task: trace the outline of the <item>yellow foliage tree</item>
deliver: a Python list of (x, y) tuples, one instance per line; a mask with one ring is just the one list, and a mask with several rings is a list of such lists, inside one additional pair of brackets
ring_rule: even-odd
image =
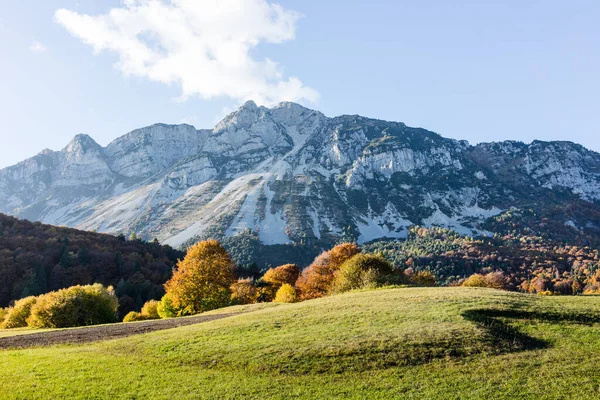
[(0, 308), (0, 326), (1, 328), (5, 319), (8, 314), (8, 309), (6, 308)]
[(267, 302), (274, 298), (275, 294), (282, 285), (287, 284), (294, 286), (299, 276), (300, 271), (296, 264), (286, 264), (275, 268), (269, 269), (262, 278), (262, 281), (269, 285), (263, 289)]
[(297, 301), (296, 291), (292, 285), (286, 283), (281, 286), (278, 290), (275, 296), (274, 302), (283, 303), (292, 303)]
[(127, 323), (129, 322), (144, 321), (149, 319), (151, 319), (139, 312), (132, 311), (125, 315), (124, 319), (123, 317), (123, 322)]
[(487, 283), (484, 276), (476, 273), (477, 274), (473, 274), (466, 279), (462, 284), (462, 286), (469, 287), (487, 287)]
[(179, 261), (171, 279), (165, 283), (166, 294), (171, 301), (173, 307), (179, 310), (179, 315), (195, 314), (209, 310), (226, 306), (231, 302), (231, 285), (235, 282), (233, 262), (227, 252), (217, 240), (206, 240), (198, 243), (189, 248), (185, 258)]
[(84, 286), (79, 285), (44, 294), (38, 297), (31, 309), (30, 315), (27, 320), (28, 326), (34, 328), (60, 328), (92, 325), (116, 322), (117, 316), (118, 301), (112, 286), (106, 287), (98, 283)]
[[(504, 289), (506, 280), (502, 271), (498, 271), (496, 272), (491, 272), (484, 276), (484, 275), (476, 273), (468, 277), (462, 284), (462, 286), (469, 287), (485, 287), (497, 289)], [(522, 287), (526, 287), (523, 284)]]
[(148, 317), (150, 319), (159, 319), (161, 318), (159, 314), (158, 313), (158, 307), (159, 301), (155, 300), (148, 300), (143, 306), (141, 310), (141, 314)]
[(14, 306), (9, 308), (6, 316), (1, 327), (7, 329), (25, 327), (27, 326), (27, 320), (31, 313), (31, 309), (36, 302), (38, 298), (34, 296), (30, 296), (19, 300), (15, 302)]

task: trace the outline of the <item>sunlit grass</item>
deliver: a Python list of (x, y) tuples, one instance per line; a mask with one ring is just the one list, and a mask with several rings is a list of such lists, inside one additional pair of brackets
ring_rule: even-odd
[(350, 293), (296, 304), (260, 305), (230, 308), (214, 312), (247, 312), (229, 318), (179, 328), (94, 344), (0, 352), (0, 393), (7, 398), (276, 398), (458, 398), (600, 398), (600, 297), (540, 297), (476, 288), (401, 288)]

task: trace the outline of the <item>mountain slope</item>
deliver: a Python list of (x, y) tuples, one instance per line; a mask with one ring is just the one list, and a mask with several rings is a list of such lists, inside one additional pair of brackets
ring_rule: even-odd
[[(383, 237), (404, 238), (410, 225), (444, 226), (465, 234), (490, 234), (482, 225), (485, 221), (511, 208), (550, 207), (563, 204), (600, 204), (600, 155), (570, 142), (534, 142), (529, 145), (511, 141), (470, 146), (467, 142), (447, 139), (432, 132), (398, 123), (375, 120), (357, 116), (328, 117), (294, 103), (283, 103), (270, 109), (247, 102), (211, 130), (198, 130), (188, 125), (156, 125), (131, 132), (103, 148), (86, 135), (79, 135), (60, 152), (45, 151), (26, 161), (0, 171), (0, 212), (54, 224), (113, 233), (135, 231), (146, 239), (157, 238), (175, 247), (206, 236), (234, 236), (251, 229), (265, 245), (294, 242), (327, 245), (345, 236), (363, 242)], [(569, 225), (570, 229), (597, 228), (591, 221), (563, 219), (560, 223)]]

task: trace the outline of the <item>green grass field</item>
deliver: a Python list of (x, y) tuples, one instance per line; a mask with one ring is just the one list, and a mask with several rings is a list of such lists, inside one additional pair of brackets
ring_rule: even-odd
[(116, 340), (85, 345), (0, 351), (0, 397), (24, 399), (43, 398), (220, 398), (333, 398), (524, 399), (600, 399), (600, 297), (544, 297), (475, 288), (401, 288), (357, 292), (294, 304), (274, 304), (246, 308), (247, 313), (220, 320)]

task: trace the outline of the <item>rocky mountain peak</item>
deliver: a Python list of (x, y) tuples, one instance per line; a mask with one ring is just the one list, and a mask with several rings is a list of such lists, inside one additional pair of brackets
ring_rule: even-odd
[(92, 138), (89, 135), (81, 133), (83, 134), (77, 134), (69, 143), (63, 150), (68, 153), (86, 153), (90, 151), (98, 151), (103, 148)]
[(103, 148), (87, 135), (77, 135), (63, 151), (46, 153), (0, 171), (0, 212), (56, 224), (113, 233), (136, 231), (141, 237), (154, 238), (176, 246), (204, 237), (232, 236), (251, 231), (265, 244), (306, 243), (326, 247), (344, 235), (361, 242), (385, 237), (404, 238), (410, 225), (444, 226), (466, 234), (492, 234), (484, 229), (485, 221), (513, 207), (528, 207), (541, 202), (545, 207), (584, 202), (591, 207), (600, 207), (600, 155), (575, 144), (564, 142), (535, 142), (531, 144), (509, 141), (470, 146), (467, 142), (448, 139), (425, 129), (354, 115), (329, 118), (319, 112), (291, 102), (284, 102), (270, 108), (247, 102), (227, 116), (213, 129), (198, 130), (190, 125), (157, 124), (132, 131)]

